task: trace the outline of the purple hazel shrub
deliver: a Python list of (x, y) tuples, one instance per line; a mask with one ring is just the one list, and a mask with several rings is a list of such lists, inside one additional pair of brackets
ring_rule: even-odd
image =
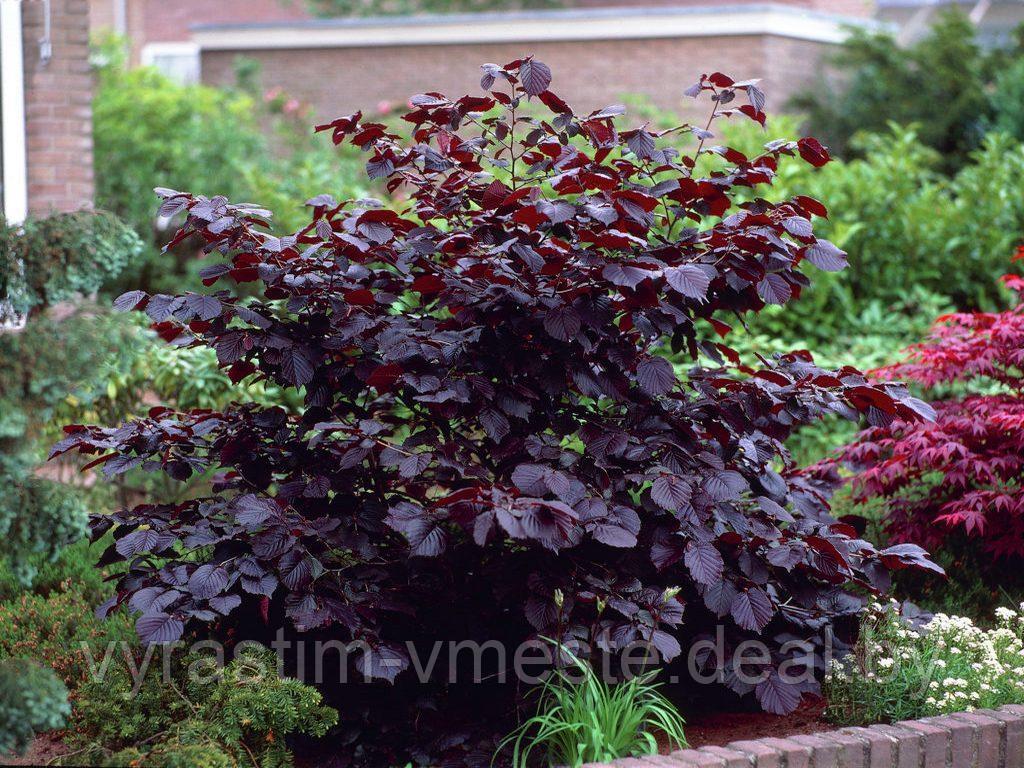
[[(704, 77), (686, 93), (710, 98), (707, 127), (620, 129), (620, 105), (579, 115), (549, 89), (551, 70), (534, 58), (483, 67), (482, 95), (451, 99), (436, 92), (412, 96), (408, 139), (356, 113), (317, 128), (366, 151), (368, 175), (388, 190), (390, 201), (311, 199), (309, 224), (286, 238), (268, 235), (267, 210), (163, 189), (161, 214), (187, 217), (174, 242), (196, 237), (223, 259), (203, 273), (215, 293), (172, 296), (131, 291), (116, 300), (118, 309), (145, 311), (159, 335), (175, 345), (211, 346), (244, 398), (244, 382), (267, 381), (305, 393), (301, 413), (241, 402), (221, 412), (159, 409), (116, 428), (72, 425), (52, 453), (84, 452), (111, 477), (140, 466), (184, 482), (210, 471), (208, 491), (180, 503), (149, 502), (92, 520), (95, 537), (112, 529), (115, 541), (103, 560), (129, 564), (107, 609), (136, 610), (143, 641), (173, 642), (187, 629), (223, 635), (262, 626), (362, 642), (350, 660), (356, 672), (381, 681), (361, 688), (396, 692), (385, 716), (405, 737), (417, 727), (394, 698), (422, 714), (435, 707), (452, 731), (462, 727), (445, 681), (413, 687), (408, 641), (497, 640), (510, 647), (540, 637), (610, 656), (641, 643), (668, 661), (721, 624), (728, 654), (745, 639), (762, 639), (770, 650), (756, 685), (725, 679), (770, 712), (790, 712), (815, 682), (792, 683), (778, 668), (795, 653), (786, 640), (806, 640), (818, 649), (829, 622), (859, 613), (864, 593), (885, 590), (891, 569), (935, 566), (912, 544), (880, 550), (831, 517), (824, 492), (796, 472), (782, 443), (799, 426), (831, 412), (876, 424), (927, 417), (930, 410), (899, 385), (870, 383), (856, 370), (822, 371), (801, 351), (743, 369), (724, 341), (730, 319), (796, 298), (807, 285), (801, 262), (832, 272), (845, 266), (845, 253), (812, 233), (812, 217), (827, 215), (822, 203), (805, 196), (770, 204), (749, 191), (772, 183), (779, 162), (791, 156), (820, 167), (830, 156), (815, 139), (770, 142), (756, 158), (712, 143), (711, 126), (721, 118), (764, 120), (762, 91), (719, 73)], [(706, 179), (694, 176), (700, 154), (718, 163)], [(341, 707), (342, 720), (359, 718), (352, 693)], [(686, 371), (663, 356), (674, 351), (694, 360)], [(242, 300), (236, 286), (254, 283), (259, 298)], [(674, 147), (689, 136), (697, 145), (687, 154)]]

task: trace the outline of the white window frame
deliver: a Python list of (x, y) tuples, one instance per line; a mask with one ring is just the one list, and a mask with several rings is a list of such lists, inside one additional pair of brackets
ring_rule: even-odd
[(192, 64), (192, 75), (194, 79), (187, 81), (191, 83), (201, 82), (200, 47), (197, 43), (188, 41), (174, 42), (154, 42), (145, 44), (140, 51), (140, 63), (145, 66), (154, 66), (160, 57), (188, 58)]

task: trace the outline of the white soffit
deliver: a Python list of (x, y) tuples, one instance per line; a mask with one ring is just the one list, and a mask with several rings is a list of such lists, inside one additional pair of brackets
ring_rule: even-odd
[(877, 26), (864, 20), (820, 13), (778, 4), (748, 4), (728, 6), (680, 8), (623, 8), (382, 18), (313, 20), (283, 23), (198, 25), (192, 28), (192, 39), (202, 50), (243, 50), (506, 43), (517, 42), (570, 41), (767, 35), (826, 43), (838, 43), (845, 39), (850, 24)]

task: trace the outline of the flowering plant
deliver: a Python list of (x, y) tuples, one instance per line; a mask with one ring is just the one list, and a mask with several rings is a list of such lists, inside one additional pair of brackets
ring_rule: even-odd
[(873, 602), (863, 611), (861, 636), (852, 654), (832, 661), (823, 686), (829, 701), (829, 717), (847, 725), (910, 719), (1024, 702), (1024, 604), (1017, 610), (998, 608), (995, 629), (980, 628), (970, 618), (939, 613), (918, 628), (911, 625), (892, 601), (889, 605)]

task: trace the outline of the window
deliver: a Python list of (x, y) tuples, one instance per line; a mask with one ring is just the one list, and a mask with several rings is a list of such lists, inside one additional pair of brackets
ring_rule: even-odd
[(190, 84), (197, 83), (200, 78), (200, 58), (198, 45), (188, 42), (168, 42), (164, 43), (150, 43), (144, 46), (141, 52), (141, 61), (143, 65), (150, 65), (155, 67), (168, 77), (182, 84)]

